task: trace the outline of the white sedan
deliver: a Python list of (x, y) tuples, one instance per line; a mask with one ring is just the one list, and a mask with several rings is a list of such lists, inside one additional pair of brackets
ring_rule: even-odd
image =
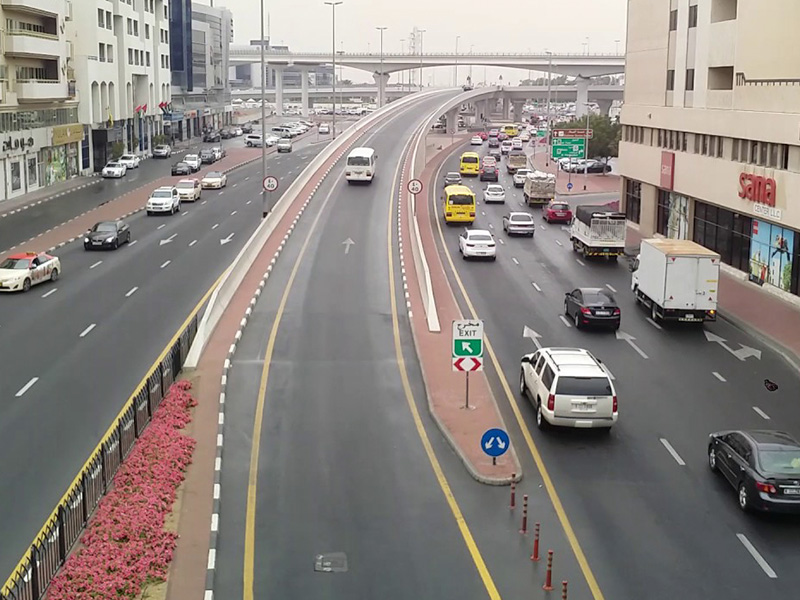
[(123, 154), (118, 160), (118, 162), (124, 165), (127, 169), (131, 169), (138, 168), (140, 164), (140, 157), (133, 154)]
[(102, 178), (121, 178), (126, 174), (127, 170), (126, 166), (116, 161), (111, 161), (106, 164), (101, 173)]
[(519, 139), (523, 142), (529, 142), (531, 138), (530, 134), (527, 130), (523, 130), (519, 135)]
[(330, 128), (328, 124), (324, 123), (319, 125), (318, 132), (320, 134), (329, 134), (330, 132)]
[(459, 237), (459, 251), (464, 259), (480, 257), (492, 260), (496, 260), (496, 245), (492, 235), (488, 230), (466, 229)]
[(227, 175), (218, 171), (211, 171), (204, 176), (200, 182), (203, 189), (219, 189), (227, 186)]
[(489, 184), (484, 190), (484, 202), (488, 204), (494, 202), (505, 203), (505, 192), (503, 186), (498, 184)]
[(484, 143), (481, 137), (476, 135), (471, 138), (470, 144), (474, 146), (480, 146)]

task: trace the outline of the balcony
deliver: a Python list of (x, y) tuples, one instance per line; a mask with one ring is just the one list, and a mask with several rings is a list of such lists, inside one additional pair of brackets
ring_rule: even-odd
[(57, 35), (34, 32), (16, 29), (7, 30), (7, 35), (5, 41), (5, 51), (7, 55), (19, 57), (45, 58), (56, 59), (62, 56), (66, 55), (66, 45), (64, 41), (59, 39)]
[(57, 8), (60, 4), (51, 0), (0, 0), (0, 6), (8, 10), (14, 10), (36, 14), (54, 16), (58, 14)]
[(17, 101), (21, 103), (26, 102), (40, 102), (64, 100), (69, 100), (69, 90), (67, 81), (51, 80), (21, 80), (17, 79), (16, 84)]

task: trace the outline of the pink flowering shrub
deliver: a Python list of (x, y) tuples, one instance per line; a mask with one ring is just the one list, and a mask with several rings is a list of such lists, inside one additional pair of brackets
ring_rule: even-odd
[(176, 492), (192, 459), (196, 441), (180, 432), (190, 422), (190, 409), (197, 401), (188, 393), (190, 382), (181, 381), (172, 385), (149, 425), (117, 472), (111, 492), (102, 499), (81, 540), (82, 547), (70, 557), (52, 582), (48, 592), (48, 600), (109, 600), (119, 598), (137, 598), (146, 582), (165, 580), (176, 544), (177, 534), (164, 530), (165, 517), (169, 513), (176, 498)]

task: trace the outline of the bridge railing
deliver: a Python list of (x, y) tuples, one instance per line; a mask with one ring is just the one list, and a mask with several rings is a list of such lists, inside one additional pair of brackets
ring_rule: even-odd
[[(423, 58), (454, 57), (475, 59), (488, 58), (524, 58), (548, 60), (552, 56), (545, 53), (459, 53), (450, 52), (424, 53), (424, 54), (384, 52), (382, 55), (384, 59), (391, 58), (413, 58), (419, 60), (420, 56)], [(615, 53), (554, 53), (551, 59), (556, 60), (560, 58), (607, 58), (624, 59), (626, 56)], [(291, 57), (295, 56), (310, 57), (331, 58), (331, 52), (303, 52), (273, 51), (265, 51), (265, 57), (276, 56)], [(382, 54), (374, 52), (349, 52), (340, 54), (336, 53), (339, 58), (367, 57), (374, 58), (380, 58)], [(250, 48), (230, 48), (229, 55), (250, 55), (260, 54), (260, 49), (256, 46)]]

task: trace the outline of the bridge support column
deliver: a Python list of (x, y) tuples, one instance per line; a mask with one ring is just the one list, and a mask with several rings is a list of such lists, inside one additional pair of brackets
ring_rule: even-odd
[(505, 95), (502, 99), (502, 119), (507, 122), (510, 118), (510, 99)]
[(262, 80), (265, 74), (261, 73), (260, 63), (254, 63), (250, 65), (250, 78), (252, 87), (255, 88), (260, 89)]
[(577, 93), (576, 110), (576, 117), (578, 118), (586, 116), (588, 109), (586, 105), (588, 102), (588, 90), (591, 78), (578, 76), (576, 80)]
[(278, 116), (283, 116), (283, 67), (273, 67), (275, 72), (275, 114)]
[(383, 107), (386, 103), (386, 85), (389, 79), (389, 74), (385, 73), (374, 72), (373, 77), (377, 87), (377, 104), (378, 108)]
[(309, 115), (309, 81), (308, 83), (309, 72), (308, 68), (300, 68), (301, 82), (301, 112), (302, 116), (307, 118)]
[(599, 108), (600, 114), (605, 116), (609, 116), (610, 110), (613, 104), (613, 100), (599, 100), (597, 101)]
[(484, 120), (489, 120), (489, 102), (486, 100), (481, 100), (476, 103), (476, 118), (475, 123), (482, 126)]
[(515, 101), (512, 103), (513, 111), (513, 116), (514, 122), (521, 123), (522, 121), (522, 114), (523, 110), (524, 102), (519, 101)]
[(446, 113), (446, 133), (452, 135), (457, 134), (457, 127), (459, 112), (459, 108), (454, 108)]

